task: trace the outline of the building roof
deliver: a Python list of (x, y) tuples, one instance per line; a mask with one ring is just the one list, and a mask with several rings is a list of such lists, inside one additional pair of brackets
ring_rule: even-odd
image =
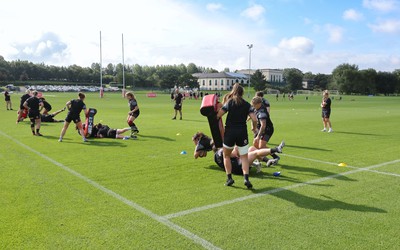
[(192, 75), (199, 78), (231, 78), (235, 79), (239, 78), (243, 78), (247, 79), (249, 77), (246, 75), (241, 73), (225, 72), (221, 72), (217, 73), (196, 73)]

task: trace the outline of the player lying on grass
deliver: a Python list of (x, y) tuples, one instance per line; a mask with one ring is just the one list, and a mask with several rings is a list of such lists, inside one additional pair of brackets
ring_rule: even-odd
[(64, 108), (55, 112), (51, 114), (45, 114), (41, 114), (41, 122), (64, 122), (64, 120), (58, 120), (54, 119), (55, 116), (64, 111), (65, 111), (66, 107), (64, 107)]
[[(94, 125), (92, 129), (92, 133), (88, 136), (94, 138), (105, 138), (122, 139), (126, 140), (130, 138), (129, 136), (124, 136), (123, 133), (124, 133), (131, 130), (131, 128), (115, 129), (110, 128), (108, 125), (104, 125), (104, 124), (99, 123), (95, 125)], [(83, 124), (83, 129), (85, 129), (85, 124)], [(79, 129), (78, 132), (79, 134)]]
[[(195, 159), (205, 157), (207, 156), (207, 152), (212, 151), (214, 152), (214, 160), (218, 166), (224, 169), (223, 156), (223, 148), (216, 148), (212, 139), (203, 133), (198, 131), (192, 138), (192, 140), (196, 146), (194, 151), (194, 155)], [(278, 147), (272, 148), (266, 148), (258, 149), (253, 146), (249, 147), (248, 154), (248, 159), (251, 166), (256, 159), (260, 160), (264, 157), (271, 154), (276, 153), (282, 153), (282, 150), (285, 144), (283, 140)], [(242, 174), (241, 162), (239, 156), (237, 147), (236, 146), (232, 152), (231, 158), (232, 168), (232, 173), (237, 174)], [(261, 163), (255, 167), (257, 167), (257, 172), (261, 172)]]

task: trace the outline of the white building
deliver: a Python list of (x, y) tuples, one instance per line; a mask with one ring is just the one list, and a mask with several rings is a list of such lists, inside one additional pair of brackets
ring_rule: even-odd
[(232, 87), (235, 83), (248, 84), (249, 79), (248, 75), (247, 75), (240, 73), (225, 72), (221, 72), (219, 73), (197, 73), (193, 74), (193, 76), (198, 78), (199, 89), (202, 90), (217, 90), (215, 91), (224, 90), (231, 90)]
[[(259, 69), (264, 76), (265, 78), (270, 84), (275, 85), (280, 85), (284, 82), (283, 77), (283, 70), (281, 69)], [(246, 74), (248, 75), (250, 71), (251, 76), (252, 75), (254, 74), (256, 70), (253, 70), (243, 69), (236, 72)]]

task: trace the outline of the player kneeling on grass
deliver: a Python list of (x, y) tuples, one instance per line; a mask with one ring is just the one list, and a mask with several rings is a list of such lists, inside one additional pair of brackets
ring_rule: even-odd
[[(197, 132), (192, 138), (192, 140), (196, 146), (195, 148), (194, 155), (195, 159), (205, 157), (207, 156), (207, 152), (212, 151), (214, 152), (214, 160), (218, 166), (224, 170), (225, 169), (223, 159), (223, 148), (216, 148), (212, 139), (201, 132)], [(248, 158), (250, 167), (256, 159), (260, 160), (264, 157), (271, 154), (276, 153), (282, 153), (282, 150), (285, 145), (286, 144), (282, 141), (278, 147), (272, 148), (266, 148), (258, 149), (253, 146), (249, 147), (248, 154)], [(239, 155), (237, 147), (235, 147), (231, 155), (232, 173), (237, 174), (243, 174), (242, 170), (242, 166)], [(261, 164), (256, 165), (257, 169), (257, 173), (261, 171)]]

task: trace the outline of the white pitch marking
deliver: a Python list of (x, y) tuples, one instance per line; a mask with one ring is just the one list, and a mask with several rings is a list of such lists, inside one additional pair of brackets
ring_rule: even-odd
[[(191, 209), (186, 210), (171, 214), (164, 215), (165, 218), (169, 219), (178, 217), (186, 215), (193, 213), (202, 211), (235, 203), (245, 201), (245, 200), (257, 198), (266, 195), (279, 192), (296, 188), (304, 186), (311, 184), (318, 183), (338, 177), (348, 175), (359, 172), (366, 171), (374, 171), (370, 169), (400, 162), (400, 158), (392, 161), (378, 164), (362, 168), (350, 167), (354, 169), (353, 170), (341, 173), (335, 174), (321, 178), (312, 180), (305, 182), (269, 190), (265, 192), (250, 195), (234, 199), (208, 205)], [(328, 164), (332, 164), (337, 165), (336, 163), (325, 162), (317, 160), (309, 159), (316, 162), (320, 162)], [(293, 158), (308, 159), (302, 157), (292, 156)], [(394, 176), (400, 176), (395, 174), (391, 174)], [(383, 172), (375, 171), (380, 173), (385, 173)]]
[(83, 175), (54, 160), (47, 156), (39, 152), (24, 144), (10, 136), (0, 131), (1, 135), (11, 140), (17, 144), (57, 166), (82, 180), (100, 190), (120, 201), (133, 208), (139, 211), (160, 223), (170, 228), (189, 239), (200, 245), (206, 249), (221, 249), (206, 240), (187, 230), (173, 223), (166, 218), (158, 215), (143, 207), (132, 201), (105, 187)]

